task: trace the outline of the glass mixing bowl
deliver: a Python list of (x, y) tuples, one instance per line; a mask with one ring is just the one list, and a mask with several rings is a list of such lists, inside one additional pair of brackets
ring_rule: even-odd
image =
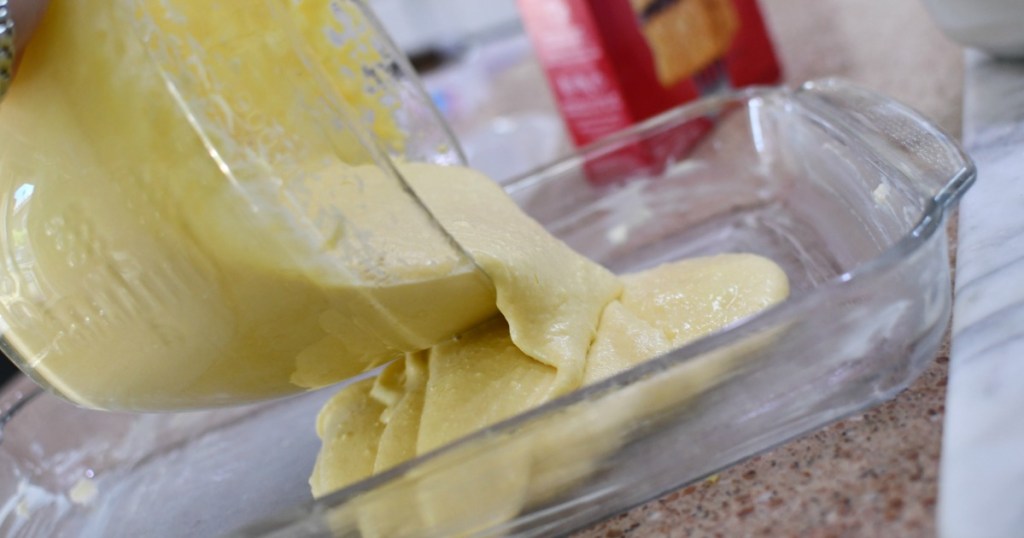
[(754, 252), (775, 259), (791, 277), (792, 295), (787, 301), (753, 318), (314, 502), (306, 484), (320, 445), (313, 428), (317, 411), (333, 389), (246, 408), (159, 415), (101, 413), (77, 408), (21, 382), (3, 392), (4, 417), (0, 451), (0, 533), (9, 536), (371, 536), (551, 536), (587, 525), (838, 419), (891, 398), (909, 384), (935, 356), (950, 316), (951, 282), (945, 223), (948, 213), (975, 177), (975, 168), (953, 140), (915, 112), (878, 94), (828, 79), (795, 89), (755, 89), (687, 105), (576, 153), (511, 183), (507, 191), (533, 216), (576, 249), (618, 272), (637, 270), (684, 257), (734, 251)]
[[(392, 167), (392, 158), (452, 164), (465, 160), (408, 64), (360, 0), (237, 1), (233, 0), (55, 0), (50, 6), (0, 110), (0, 265), (0, 348), (34, 380), (82, 406), (107, 409), (168, 410), (246, 403), (299, 392), (347, 379), (405, 352), (426, 348), (484, 320), (494, 312), (493, 286), (422, 206)], [(394, 194), (384, 203), (365, 194), (383, 184)], [(440, 315), (453, 292), (469, 301)], [(402, 223), (410, 234), (391, 233), (392, 223)]]

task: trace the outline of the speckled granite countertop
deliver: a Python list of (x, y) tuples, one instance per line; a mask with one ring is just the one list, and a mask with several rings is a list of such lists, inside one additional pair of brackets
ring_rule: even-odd
[[(933, 536), (936, 532), (935, 516), (949, 346), (913, 386), (891, 402), (838, 423), (727, 470), (713, 480), (681, 489), (578, 534), (580, 538), (635, 536), (785, 536), (818, 537), (849, 536)], [(787, 79), (794, 82), (835, 74), (888, 94), (920, 110), (953, 134), (960, 133), (963, 83), (963, 57), (960, 49), (936, 30), (919, 0), (760, 0), (785, 66)]]

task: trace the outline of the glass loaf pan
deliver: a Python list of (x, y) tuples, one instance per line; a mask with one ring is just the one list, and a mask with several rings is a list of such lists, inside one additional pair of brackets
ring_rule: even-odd
[(506, 189), (527, 211), (574, 248), (618, 272), (634, 271), (679, 258), (725, 252), (754, 252), (775, 259), (790, 275), (792, 298), (751, 319), (315, 502), (306, 482), (319, 446), (314, 430), (315, 413), (336, 388), (250, 407), (169, 415), (110, 414), (79, 409), (38, 390), (23, 379), (2, 394), (5, 413), (0, 448), (0, 534), (7, 536), (333, 536), (548, 536), (585, 526), (891, 397), (907, 386), (934, 357), (950, 317), (951, 289), (945, 218), (975, 176), (974, 166), (950, 137), (909, 109), (885, 97), (835, 80), (822, 80), (794, 89), (751, 89), (681, 107), (510, 183)]

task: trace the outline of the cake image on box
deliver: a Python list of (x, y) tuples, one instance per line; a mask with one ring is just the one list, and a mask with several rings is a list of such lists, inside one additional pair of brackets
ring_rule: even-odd
[[(517, 0), (524, 25), (571, 138), (579, 148), (701, 97), (728, 89), (778, 83), (781, 71), (757, 0)], [(594, 156), (585, 163), (588, 181), (606, 185), (635, 175), (641, 170), (655, 170), (696, 146), (713, 126), (712, 119), (698, 118), (664, 135), (633, 144), (623, 144), (618, 150)]]
[(652, 51), (658, 78), (664, 87), (671, 86), (698, 73), (711, 65), (728, 51), (739, 28), (739, 17), (732, 0), (630, 0), (633, 7), (639, 18), (643, 33)]

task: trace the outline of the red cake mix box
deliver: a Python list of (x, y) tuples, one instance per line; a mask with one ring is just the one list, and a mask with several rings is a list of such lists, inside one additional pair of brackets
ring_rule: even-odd
[[(780, 68), (756, 0), (518, 0), (523, 20), (573, 140), (582, 146), (691, 100), (729, 88), (776, 83), (780, 77)], [(650, 164), (660, 151), (647, 145), (632, 145), (587, 164), (593, 178), (600, 179), (614, 178), (619, 172)], [(697, 141), (708, 123), (694, 122), (674, 136)]]

